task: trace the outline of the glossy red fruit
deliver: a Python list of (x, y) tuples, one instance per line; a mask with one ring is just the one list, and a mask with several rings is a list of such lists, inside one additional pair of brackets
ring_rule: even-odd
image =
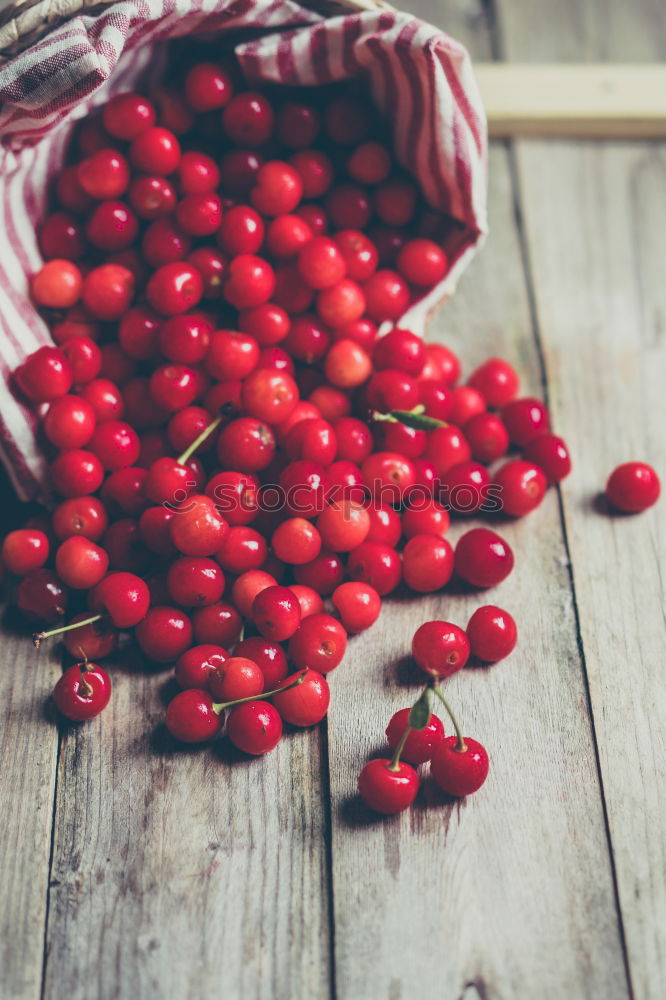
[(502, 408), (501, 415), (502, 419), (507, 429), (511, 442), (518, 447), (524, 447), (530, 444), (532, 440), (549, 430), (549, 417), (545, 406), (540, 400), (530, 397), (513, 400)]
[(417, 535), (433, 535), (444, 536), (450, 528), (450, 517), (445, 507), (433, 498), (415, 497), (402, 512), (402, 532), (407, 540)]
[(264, 689), (264, 676), (258, 665), (249, 658), (236, 656), (232, 656), (223, 661), (210, 675), (208, 687), (214, 699), (218, 702), (226, 702), (258, 696)]
[(137, 170), (143, 173), (166, 176), (174, 172), (178, 167), (181, 156), (180, 144), (176, 136), (169, 129), (155, 126), (141, 132), (132, 142), (129, 153), (132, 164)]
[(503, 512), (511, 516), (523, 516), (537, 507), (543, 499), (547, 486), (547, 479), (541, 468), (533, 462), (515, 459), (504, 464), (495, 474), (494, 483), (498, 490), (497, 499)]
[(275, 122), (273, 111), (269, 102), (262, 94), (251, 91), (246, 91), (233, 97), (223, 109), (222, 122), (225, 130), (232, 143), (241, 147), (249, 147), (253, 149), (264, 144), (270, 137), (273, 131)]
[(126, 572), (114, 572), (107, 575), (90, 593), (89, 602), (92, 610), (106, 613), (117, 628), (129, 628), (138, 624), (144, 617), (149, 609), (150, 599), (149, 589), (144, 580), (132, 573)]
[(289, 657), (297, 668), (311, 667), (324, 675), (337, 667), (343, 658), (346, 648), (347, 634), (342, 624), (328, 614), (317, 614), (306, 617), (291, 637), (288, 649)]
[(177, 559), (171, 563), (167, 575), (167, 586), (173, 601), (184, 607), (196, 607), (215, 603), (222, 597), (225, 583), (224, 576), (218, 564), (210, 558), (188, 556)]
[(447, 677), (464, 667), (470, 656), (470, 644), (464, 631), (453, 623), (442, 621), (429, 621), (420, 626), (414, 635), (412, 642), (412, 654), (419, 668), (429, 675), (440, 678)]
[(457, 750), (457, 736), (451, 736), (445, 738), (435, 750), (431, 763), (431, 774), (438, 786), (449, 795), (462, 797), (477, 791), (484, 783), (488, 774), (489, 762), (486, 750), (480, 743), (470, 737), (464, 737), (465, 751)]
[(18, 529), (8, 534), (2, 544), (2, 563), (6, 570), (18, 576), (23, 576), (42, 567), (47, 561), (49, 554), (49, 541), (47, 536), (42, 530), (26, 529)]
[(170, 316), (182, 313), (194, 308), (203, 296), (203, 280), (199, 272), (189, 264), (181, 261), (175, 261), (161, 266), (153, 273), (146, 287), (146, 298), (153, 309), (162, 315)]
[(211, 695), (207, 692), (196, 688), (182, 691), (171, 701), (167, 709), (165, 720), (166, 726), (170, 734), (180, 741), (187, 743), (199, 743), (212, 739), (219, 731), (222, 725), (222, 717), (215, 712)]
[(316, 725), (326, 715), (330, 701), (330, 689), (325, 677), (315, 670), (307, 669), (304, 674), (293, 674), (283, 679), (278, 686), (282, 688), (291, 686), (299, 677), (303, 678), (298, 685), (275, 695), (272, 700), (273, 704), (280, 714), (283, 720), (294, 726), (305, 727)]
[(375, 272), (364, 284), (364, 289), (367, 313), (371, 319), (380, 322), (387, 320), (397, 320), (406, 310), (409, 303), (410, 295), (408, 286), (397, 272), (386, 269)]
[(264, 691), (273, 690), (283, 678), (287, 677), (288, 669), (288, 662), (284, 649), (278, 643), (261, 636), (251, 636), (238, 643), (234, 650), (234, 655), (248, 658), (257, 663), (264, 676)]
[(395, 369), (413, 376), (420, 375), (426, 360), (426, 348), (423, 340), (407, 329), (396, 328), (378, 340), (373, 357), (375, 368), (379, 370), (386, 369)]
[(109, 564), (109, 558), (106, 550), (81, 535), (73, 535), (61, 543), (56, 553), (55, 560), (56, 571), (61, 580), (68, 586), (74, 589), (90, 589), (100, 582), (107, 572)]
[(472, 453), (472, 457), (478, 462), (489, 464), (505, 454), (509, 446), (509, 436), (503, 421), (498, 415), (486, 411), (475, 415), (465, 423), (463, 430)]
[(119, 319), (130, 308), (135, 288), (135, 277), (129, 269), (117, 264), (107, 263), (94, 268), (88, 272), (84, 279), (82, 293), (83, 304), (91, 315), (100, 320), (111, 322)]
[(229, 603), (221, 601), (212, 605), (204, 606), (193, 611), (192, 616), (194, 631), (194, 637), (197, 643), (221, 645), (225, 648), (232, 646), (238, 639), (242, 628), (242, 620), (237, 610)]
[(30, 355), (16, 371), (14, 377), (22, 393), (34, 402), (48, 402), (69, 393), (73, 380), (73, 373), (66, 355), (60, 348), (50, 347), (42, 347)]
[(459, 514), (470, 515), (484, 508), (488, 500), (488, 492), (491, 482), (491, 478), (486, 468), (477, 462), (469, 461), (464, 461), (451, 466), (441, 477), (440, 498), (447, 504), (452, 511)]
[(73, 497), (86, 495), (96, 492), (101, 485), (104, 477), (104, 467), (96, 455), (89, 451), (80, 449), (74, 449), (62, 452), (53, 461), (50, 471), (51, 481), (55, 490), (63, 497)]
[(187, 615), (178, 609), (165, 606), (156, 606), (150, 608), (145, 616), (135, 627), (135, 636), (142, 651), (150, 660), (159, 663), (167, 663), (177, 660), (182, 653), (191, 646), (193, 635), (192, 623)]
[(64, 501), (54, 510), (52, 521), (54, 532), (61, 541), (73, 535), (81, 535), (97, 542), (104, 533), (108, 525), (108, 518), (106, 510), (102, 502), (95, 497), (87, 496), (78, 496)]
[(137, 94), (129, 92), (114, 95), (104, 106), (102, 113), (102, 121), (105, 129), (112, 137), (125, 141), (131, 141), (138, 135), (155, 124), (156, 116), (155, 108), (149, 100)]
[(648, 464), (641, 462), (629, 462), (617, 467), (611, 474), (606, 485), (606, 496), (613, 508), (624, 513), (633, 513), (640, 512), (655, 504), (659, 497), (661, 488), (659, 479), (654, 469)]
[(200, 644), (185, 650), (177, 659), (174, 670), (175, 679), (183, 689), (196, 688), (207, 690), (211, 675), (228, 659), (229, 653), (223, 647), (213, 644)]
[(405, 243), (398, 253), (396, 264), (398, 270), (409, 283), (424, 288), (430, 288), (444, 279), (450, 263), (443, 249), (431, 240), (422, 238), (416, 238)]
[(223, 107), (231, 100), (233, 93), (233, 82), (229, 74), (221, 67), (214, 63), (203, 62), (195, 65), (187, 72), (184, 82), (184, 96), (192, 110), (199, 114), (212, 111)]
[(320, 553), (322, 542), (321, 535), (315, 526), (309, 521), (303, 518), (291, 518), (282, 522), (275, 530), (271, 538), (271, 546), (277, 557), (284, 562), (293, 565), (301, 565), (312, 561)]
[(106, 671), (95, 663), (86, 662), (75, 663), (65, 671), (56, 684), (52, 697), (58, 711), (67, 718), (77, 722), (86, 721), (100, 714), (109, 702), (111, 695), (111, 681)]
[(282, 734), (282, 720), (276, 708), (267, 701), (256, 700), (239, 705), (230, 712), (226, 726), (226, 733), (232, 744), (246, 753), (253, 755), (262, 755), (274, 749), (280, 741)]
[(332, 602), (346, 631), (350, 633), (358, 633), (370, 627), (378, 618), (381, 608), (381, 599), (375, 588), (368, 584), (356, 581), (350, 581), (342, 584), (336, 588), (332, 595)]
[(52, 624), (62, 618), (66, 610), (68, 594), (64, 586), (55, 574), (50, 569), (40, 568), (25, 575), (21, 580), (17, 589), (16, 600), (16, 605), (20, 612), (29, 619), (46, 624)]
[(475, 528), (464, 534), (458, 541), (455, 551), (455, 570), (462, 579), (476, 587), (485, 588), (498, 584), (508, 576), (514, 566), (514, 557), (511, 548), (500, 535), (490, 529)]
[(358, 778), (358, 790), (363, 801), (372, 810), (381, 814), (389, 815), (404, 811), (413, 803), (419, 788), (419, 779), (415, 769), (401, 760), (394, 771), (390, 767), (390, 759), (380, 758), (367, 763)]
[(417, 534), (410, 538), (404, 549), (402, 569), (404, 582), (410, 589), (420, 593), (431, 593), (444, 587), (449, 581), (453, 573), (454, 561), (454, 550), (447, 540), (439, 535), (425, 534)]
[[(99, 620), (64, 633), (62, 637), (65, 647), (70, 655), (78, 659), (82, 657), (91, 661), (96, 661), (110, 655), (116, 648), (118, 641), (118, 630), (107, 620)], [(88, 611), (73, 617), (72, 624), (90, 618)]]
[(347, 566), (348, 574), (352, 580), (360, 581), (371, 585), (382, 597), (394, 591), (399, 584), (402, 574), (402, 569), (400, 557), (391, 546), (382, 543), (366, 541), (350, 553)]
[(519, 378), (513, 367), (507, 362), (499, 358), (491, 358), (486, 361), (472, 373), (468, 381), (469, 385), (481, 393), (490, 408), (502, 408), (514, 399), (519, 389)]
[(263, 590), (256, 596), (252, 606), (252, 619), (257, 628), (262, 635), (274, 641), (283, 641), (292, 637), (299, 627), (301, 619), (300, 605), (297, 598), (288, 587), (278, 586), (270, 586)]
[(551, 433), (546, 433), (534, 438), (525, 449), (523, 456), (525, 460), (532, 462), (541, 468), (545, 475), (549, 485), (557, 484), (571, 472), (571, 460), (567, 445), (563, 439)]
[(366, 382), (372, 372), (372, 360), (367, 352), (353, 339), (341, 339), (332, 344), (326, 355), (324, 369), (327, 380), (334, 386), (347, 389), (359, 386)]
[(515, 647), (517, 640), (517, 629), (515, 621), (509, 613), (494, 605), (487, 605), (477, 609), (470, 618), (466, 631), (469, 640), (472, 655), (485, 662), (493, 663), (509, 655)]
[(90, 449), (98, 458), (106, 471), (112, 471), (134, 465), (139, 457), (140, 443), (137, 433), (128, 423), (121, 421), (107, 421), (96, 426), (90, 443)]
[[(439, 717), (431, 714), (425, 727), (420, 730), (412, 729), (403, 746), (400, 758), (414, 765), (419, 765), (431, 759), (435, 750), (445, 737), (444, 727)], [(408, 725), (411, 709), (406, 708), (396, 712), (392, 717), (387, 727), (386, 732), (389, 745), (392, 750), (396, 749)]]
[(443, 476), (456, 464), (469, 461), (471, 454), (470, 447), (463, 433), (456, 426), (450, 425), (446, 427), (439, 427), (430, 432), (425, 450), (424, 457), (432, 462), (439, 477)]
[(171, 539), (179, 552), (189, 556), (209, 556), (220, 550), (229, 531), (228, 523), (219, 515), (213, 500), (202, 494), (191, 494), (176, 510), (170, 524)]
[(99, 200), (118, 198), (126, 191), (130, 178), (129, 165), (125, 157), (112, 148), (100, 149), (80, 162), (76, 169), (76, 179), (80, 188), (86, 195)]
[(326, 548), (338, 552), (347, 552), (356, 548), (366, 540), (370, 527), (370, 517), (364, 506), (349, 500), (343, 500), (329, 503), (318, 517), (316, 524), (323, 544)]

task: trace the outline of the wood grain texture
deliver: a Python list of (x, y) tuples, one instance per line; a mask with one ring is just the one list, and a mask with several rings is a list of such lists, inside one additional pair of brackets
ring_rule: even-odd
[(0, 814), (2, 821), (0, 846), (0, 995), (11, 1000), (32, 1000), (39, 997), (42, 977), (43, 949), (58, 734), (46, 707), (47, 700), (60, 671), (58, 658), (45, 651), (40, 657), (27, 638), (5, 633), (2, 637), (2, 668), (0, 672), (0, 702), (3, 716), (0, 731)]
[[(664, 278), (666, 215), (666, 144), (517, 143), (517, 164), (535, 304), (543, 344), (554, 420), (573, 447), (576, 470), (562, 492), (600, 761), (634, 994), (640, 1000), (663, 998), (666, 985), (666, 706), (663, 681), (666, 641), (663, 565), (666, 558), (666, 509), (663, 502), (641, 517), (610, 517), (596, 497), (615, 464), (640, 457), (653, 463), (663, 476), (666, 471), (666, 402), (662, 385), (666, 371), (666, 285)], [(586, 21), (583, 31), (563, 12), (552, 32), (528, 35), (516, 4), (502, 2), (503, 34), (509, 59), (551, 59), (565, 52), (572, 58), (658, 61), (666, 58), (666, 26), (662, 6), (646, 0), (629, 7), (615, 0), (576, 6)], [(533, 15), (547, 17), (548, 4), (536, 3)]]
[(319, 734), (298, 732), (264, 760), (241, 759), (223, 745), (183, 750), (171, 745), (162, 725), (164, 680), (116, 670), (114, 696), (108, 710), (86, 727), (72, 729), (65, 735), (60, 759), (48, 930), (45, 995), (50, 998), (124, 997), (197, 999), (217, 995), (227, 998), (329, 997), (329, 962), (325, 822), (320, 774)]
[[(518, 554), (518, 570), (501, 587), (488, 593), (447, 595), (389, 603), (376, 630), (353, 641), (350, 660), (335, 679), (328, 734), (332, 797), (336, 976), (340, 997), (405, 999), (430, 994), (443, 998), (628, 997), (610, 862), (568, 571), (556, 496), (552, 494), (528, 523), (501, 525)], [(520, 632), (519, 648), (509, 660), (493, 668), (469, 668), (445, 685), (464, 722), (465, 731), (485, 741), (492, 757), (492, 774), (484, 790), (462, 803), (445, 802), (427, 783), (414, 810), (398, 819), (373, 820), (354, 798), (356, 777), (367, 758), (384, 747), (384, 730), (392, 712), (416, 697), (418, 681), (404, 660), (415, 628), (430, 617), (449, 618), (465, 626), (472, 609), (494, 600), (516, 613)], [(487, 247), (462, 281), (458, 293), (432, 324), (430, 336), (444, 339), (463, 357), (467, 371), (491, 354), (512, 357), (524, 377), (524, 389), (540, 393), (540, 367), (530, 317), (514, 211), (514, 194), (506, 149), (494, 148), (490, 166), (491, 235)], [(465, 24), (475, 22), (474, 10), (437, 6), (436, 12), (421, 5), (417, 10), (465, 41)]]

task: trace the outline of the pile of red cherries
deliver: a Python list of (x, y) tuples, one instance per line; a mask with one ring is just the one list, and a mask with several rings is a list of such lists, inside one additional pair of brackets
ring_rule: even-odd
[[(62, 715), (77, 722), (96, 716), (111, 699), (111, 681), (97, 661), (114, 653), (120, 633), (130, 631), (147, 661), (172, 666), (181, 689), (167, 708), (166, 726), (174, 738), (188, 743), (209, 740), (221, 731), (246, 754), (265, 754), (278, 744), (285, 724), (311, 727), (325, 716), (329, 703), (328, 675), (343, 659), (349, 636), (374, 624), (384, 598), (402, 585), (418, 594), (443, 590), (454, 575), (471, 588), (492, 588), (509, 574), (515, 561), (509, 545), (490, 527), (471, 527), (453, 548), (446, 537), (451, 515), (525, 515), (539, 505), (547, 488), (569, 474), (570, 458), (564, 441), (550, 432), (547, 408), (535, 398), (519, 398), (519, 379), (510, 364), (492, 357), (460, 385), (460, 364), (453, 352), (394, 324), (411, 304), (444, 278), (449, 264), (442, 248), (456, 223), (426, 206), (414, 181), (396, 164), (378, 115), (358, 94), (337, 90), (255, 92), (245, 88), (233, 63), (192, 62), (181, 90), (162, 86), (149, 96), (120, 93), (78, 128), (69, 160), (56, 179), (53, 209), (39, 230), (44, 266), (31, 277), (31, 296), (49, 323), (55, 346), (39, 348), (15, 373), (15, 392), (35, 406), (48, 455), (54, 508), (6, 537), (2, 549), (3, 566), (15, 578), (17, 608), (41, 628), (35, 642), (60, 634), (75, 663), (59, 679), (52, 696)], [(416, 706), (394, 716), (387, 731), (394, 758), (369, 763), (359, 779), (362, 798), (381, 813), (407, 808), (419, 785), (413, 765), (431, 759), (434, 778), (450, 794), (468, 794), (485, 780), (488, 760), (481, 745), (459, 733), (449, 739), (429, 707), (433, 696), (446, 700), (435, 682), (464, 666), (470, 654), (491, 663), (509, 654), (516, 640), (515, 622), (503, 609), (488, 605), (475, 613), (466, 632), (447, 622), (426, 622), (414, 638), (414, 658), (430, 679)], [(657, 498), (660, 483), (650, 468), (635, 462), (611, 476), (608, 496), (619, 509), (641, 509)], [(511, 449), (518, 452), (490, 471)]]

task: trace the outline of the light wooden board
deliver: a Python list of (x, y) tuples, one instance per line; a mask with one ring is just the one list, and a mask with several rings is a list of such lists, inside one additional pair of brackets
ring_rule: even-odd
[[(665, 598), (662, 567), (666, 558), (666, 509), (664, 502), (638, 518), (598, 516), (593, 498), (617, 463), (641, 457), (666, 473), (666, 401), (663, 388), (666, 372), (666, 282), (664, 278), (666, 217), (666, 145), (518, 143), (517, 163), (534, 294), (555, 419), (573, 446), (578, 472), (563, 488), (564, 506), (618, 886), (635, 997), (661, 999), (666, 989), (666, 701), (662, 674), (666, 658)], [(584, 6), (594, 19), (582, 33), (563, 11), (556, 31), (528, 35), (514, 5), (506, 5), (502, 29), (510, 59), (542, 59), (558, 57), (565, 46), (569, 58), (614, 58), (653, 61), (666, 57), (666, 26), (662, 8), (646, 3), (630, 6), (617, 2)], [(547, 3), (537, 4), (533, 15), (547, 17)]]

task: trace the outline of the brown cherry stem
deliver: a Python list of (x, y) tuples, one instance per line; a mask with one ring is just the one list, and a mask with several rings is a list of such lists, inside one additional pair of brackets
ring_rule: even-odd
[(185, 464), (193, 454), (207, 439), (221, 423), (223, 418), (222, 416), (218, 416), (204, 429), (176, 460), (180, 464)]
[(450, 706), (447, 700), (439, 688), (433, 686), (434, 692), (443, 704), (453, 724), (457, 738), (457, 742), (454, 749), (458, 752), (466, 752), (467, 749), (461, 729), (455, 715)]
[(101, 614), (97, 614), (86, 619), (50, 630), (37, 633), (34, 633), (32, 637), (34, 646), (39, 649), (42, 641), (53, 636), (91, 624), (100, 620), (104, 616)]
[(213, 703), (212, 708), (215, 713), (219, 715), (226, 709), (240, 704), (257, 700), (265, 700), (275, 695), (289, 690), (298, 686), (304, 682), (307, 671), (306, 667), (297, 679), (285, 687), (277, 688), (271, 691), (249, 696), (224, 703)]

